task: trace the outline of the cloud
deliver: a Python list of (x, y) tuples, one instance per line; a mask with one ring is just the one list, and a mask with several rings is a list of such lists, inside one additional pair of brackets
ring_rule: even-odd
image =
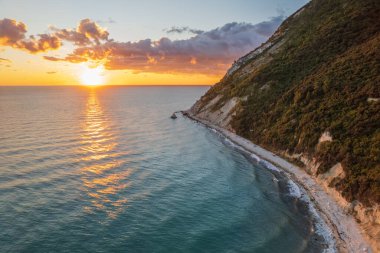
[(17, 22), (17, 21), (5, 18), (5, 19), (0, 20), (0, 41), (1, 45), (7, 45), (11, 46), (15, 44), (19, 41), (25, 38), (25, 33), (27, 32), (25, 24), (21, 22)]
[(44, 59), (56, 62), (61, 61), (73, 63), (87, 62), (104, 66), (107, 70), (129, 70), (136, 73), (145, 72), (168, 73), (202, 73), (208, 75), (218, 75), (223, 74), (233, 61), (249, 52), (267, 40), (270, 35), (274, 32), (283, 20), (283, 16), (279, 16), (257, 24), (232, 22), (208, 31), (203, 31), (186, 27), (172, 27), (166, 33), (181, 33), (185, 32), (195, 34), (190, 39), (174, 40), (164, 37), (158, 40), (146, 39), (134, 42), (129, 41), (125, 42), (115, 41), (109, 38), (109, 32), (90, 19), (84, 19), (79, 22), (76, 28), (70, 29), (62, 29), (50, 26), (50, 33), (26, 37), (27, 29), (24, 23), (9, 19), (0, 20), (0, 46), (9, 46), (27, 51), (31, 53), (36, 53), (60, 48), (64, 42), (71, 42), (74, 46), (73, 52), (60, 57), (45, 55)]
[(54, 27), (50, 27), (51, 30), (54, 31), (55, 36), (56, 36), (62, 40), (66, 40), (67, 41), (72, 42), (76, 45), (81, 46), (87, 45), (91, 43), (91, 40), (85, 35), (74, 30), (66, 29), (59, 29)]
[(92, 44), (99, 44), (103, 41), (108, 41), (109, 33), (95, 22), (88, 19), (81, 20), (76, 29), (61, 29), (51, 26), (50, 28), (54, 33), (54, 35), (63, 40), (67, 41), (72, 42), (76, 45), (81, 46)]
[(46, 72), (46, 74), (56, 74), (58, 72), (53, 71), (50, 71)]
[(87, 38), (92, 39), (98, 43), (99, 43), (100, 40), (108, 40), (109, 33), (104, 29), (94, 22), (89, 19), (82, 19), (77, 28), (77, 32), (78, 32), (85, 35)]
[(173, 33), (179, 33), (179, 34), (187, 32), (188, 33), (198, 34), (198, 35), (204, 32), (204, 31), (196, 29), (193, 29), (186, 26), (182, 27), (176, 27), (174, 26), (169, 29), (164, 29), (168, 34)]
[[(94, 45), (78, 47), (64, 58), (53, 58), (45, 57), (45, 59), (55, 61), (81, 62), (88, 61), (104, 65), (106, 69), (113, 70), (122, 70), (127, 69), (136, 72), (181, 73), (194, 73), (213, 74), (218, 75), (224, 73), (233, 61), (254, 49), (266, 40), (272, 34), (282, 21), (284, 17), (276, 17), (269, 20), (255, 25), (247, 23), (230, 23), (218, 28), (200, 33), (188, 39), (180, 40), (171, 40), (165, 37), (158, 40), (147, 39), (134, 42), (118, 42), (110, 40)], [(185, 26), (182, 30), (188, 30)]]
[(34, 36), (30, 36), (30, 38), (26, 40), (22, 40), (17, 43), (14, 47), (27, 50), (31, 53), (34, 53), (43, 52), (60, 48), (62, 44), (60, 39), (57, 37), (53, 35), (47, 34), (41, 34), (37, 35), (38, 39)]
[(25, 35), (27, 31), (26, 26), (23, 22), (20, 22), (13, 20), (5, 18), (5, 19), (0, 20), (0, 46), (9, 46), (14, 48), (26, 50), (31, 53), (44, 52), (50, 50), (58, 49), (61, 45), (61, 42), (58, 37), (48, 34), (40, 34), (36, 36), (30, 36), (26, 39)]
[(51, 61), (61, 61), (61, 59), (56, 57), (48, 56), (43, 56), (44, 59)]
[(255, 28), (256, 32), (264, 36), (271, 36), (273, 33), (281, 23), (284, 19), (284, 16), (282, 15), (280, 16), (272, 18), (270, 21), (265, 21), (258, 24), (257, 24)]
[(0, 63), (3, 62), (13, 62), (9, 59), (3, 58), (0, 58)]
[(99, 44), (108, 40), (109, 33), (95, 22), (94, 22), (89, 19), (84, 19), (80, 21), (76, 29), (59, 29), (55, 27), (50, 27), (52, 34), (44, 34), (32, 35), (27, 38), (26, 36), (27, 30), (26, 26), (23, 22), (19, 22), (15, 20), (5, 18), (5, 19), (0, 20), (0, 46), (8, 46), (19, 49), (25, 50), (31, 53), (45, 52), (51, 50), (59, 49), (62, 45), (62, 41), (72, 42), (75, 46), (81, 46)]
[(11, 66), (12, 61), (9, 59), (4, 58), (0, 58), (0, 66), (7, 67), (5, 68), (10, 68)]
[(44, 56), (42, 57), (46, 60), (58, 62), (59, 61), (64, 61), (74, 63), (79, 63), (88, 61), (88, 59), (87, 58), (72, 54), (69, 55), (63, 58), (48, 56)]
[(100, 24), (113, 24), (117, 22), (110, 17), (109, 16), (107, 20), (97, 20), (96, 22)]

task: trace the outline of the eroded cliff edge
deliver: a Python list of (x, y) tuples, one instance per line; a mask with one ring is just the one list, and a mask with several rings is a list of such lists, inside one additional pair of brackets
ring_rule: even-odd
[(380, 2), (376, 0), (314, 0), (285, 20), (272, 37), (268, 41), (235, 62), (220, 82), (211, 88), (190, 110), (191, 114), (235, 133), (285, 158), (303, 168), (349, 213), (355, 217), (370, 240), (375, 251), (380, 253), (380, 49), (380, 20), (377, 15), (380, 11)]

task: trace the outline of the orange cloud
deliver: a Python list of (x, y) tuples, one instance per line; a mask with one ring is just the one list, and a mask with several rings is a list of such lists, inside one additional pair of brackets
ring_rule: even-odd
[[(25, 50), (31, 53), (43, 52), (60, 48), (62, 44), (62, 40), (72, 42), (77, 46), (94, 45), (100, 44), (103, 41), (108, 41), (109, 33), (104, 29), (94, 22), (88, 19), (82, 19), (75, 30), (59, 29), (51, 26), (52, 34), (44, 34), (32, 35), (26, 38), (27, 28), (23, 22), (19, 22), (15, 20), (5, 18), (5, 19), (0, 20), (0, 45), (4, 46), (8, 46), (19, 49)], [(75, 55), (64, 58), (65, 60), (76, 63), (86, 61)]]
[(25, 33), (27, 32), (25, 24), (21, 22), (17, 22), (17, 21), (5, 18), (6, 19), (0, 20), (0, 41), (1, 45), (6, 45), (11, 46), (15, 44), (19, 41), (25, 38)]
[(100, 40), (108, 40), (109, 33), (94, 22), (89, 19), (85, 19), (81, 21), (77, 29), (78, 32), (85, 35), (87, 38), (94, 39), (98, 44)]
[(35, 36), (30, 36), (30, 39), (26, 40), (22, 40), (15, 44), (14, 47), (27, 50), (31, 53), (46, 52), (44, 51), (54, 50), (60, 48), (62, 44), (60, 40), (60, 39), (53, 35), (45, 34), (36, 35), (40, 38), (36, 39)]
[(54, 35), (63, 40), (67, 41), (72, 42), (76, 45), (81, 46), (89, 45), (93, 43), (99, 44), (103, 41), (108, 41), (109, 33), (104, 29), (94, 22), (88, 19), (81, 20), (76, 29), (59, 29), (55, 27), (49, 27), (54, 33)]
[(90, 39), (84, 34), (82, 34), (74, 30), (64, 29), (59, 29), (54, 27), (50, 27), (51, 30), (53, 30), (55, 35), (59, 38), (67, 41), (72, 42), (76, 45), (81, 46), (87, 45), (91, 43)]
[(48, 56), (44, 56), (42, 57), (46, 60), (53, 61), (65, 61), (73, 63), (80, 63), (88, 61), (87, 58), (81, 57), (82, 56), (73, 55), (69, 55), (63, 58)]
[(35, 36), (31, 36), (26, 40), (25, 35), (26, 31), (27, 33), (26, 26), (24, 23), (9, 19), (5, 18), (5, 19), (0, 20), (0, 45), (26, 50), (31, 53), (44, 52), (50, 50), (57, 49), (61, 46), (61, 42), (57, 36), (46, 34), (42, 34)]

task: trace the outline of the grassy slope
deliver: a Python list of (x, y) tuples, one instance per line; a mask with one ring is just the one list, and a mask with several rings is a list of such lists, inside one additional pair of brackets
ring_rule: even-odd
[[(218, 84), (205, 95), (204, 101), (208, 101), (218, 94), (222, 94), (225, 99), (234, 96), (248, 96), (247, 102), (243, 102), (232, 124), (237, 133), (271, 150), (287, 150), (292, 153), (303, 153), (318, 159), (321, 164), (318, 173), (322, 173), (338, 162), (342, 163), (347, 175), (345, 179), (333, 185), (349, 200), (357, 199), (367, 205), (380, 202), (380, 102), (367, 102), (368, 97), (380, 97), (380, 18), (380, 2), (376, 0), (313, 0), (300, 15), (287, 19), (280, 29), (285, 30), (286, 41), (270, 62), (251, 71), (246, 77), (240, 78), (239, 70)], [(333, 137), (333, 142), (325, 142), (317, 146), (319, 138), (324, 131), (330, 131)], [(265, 85), (270, 88), (259, 89)]]

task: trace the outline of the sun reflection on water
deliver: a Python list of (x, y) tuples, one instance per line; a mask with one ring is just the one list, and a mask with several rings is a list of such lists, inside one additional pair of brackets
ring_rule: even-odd
[(114, 131), (110, 125), (110, 121), (103, 109), (99, 101), (95, 90), (90, 90), (84, 114), (84, 120), (81, 138), (81, 161), (86, 165), (81, 168), (84, 190), (90, 200), (89, 205), (84, 208), (85, 212), (92, 213), (99, 211), (104, 211), (110, 219), (116, 218), (121, 211), (126, 207), (127, 198), (120, 193), (126, 189), (130, 183), (127, 180), (131, 173), (130, 169), (120, 171), (121, 162), (117, 159), (120, 154), (116, 150), (117, 142)]

